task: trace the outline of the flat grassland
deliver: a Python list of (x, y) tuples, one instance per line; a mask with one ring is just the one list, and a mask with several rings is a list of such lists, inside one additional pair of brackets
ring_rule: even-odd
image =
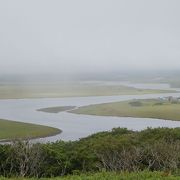
[(46, 126), (32, 124), (28, 123), (24, 123), (20, 122), (6, 120), (0, 119), (0, 141), (6, 140), (5, 141), (16, 139), (30, 139), (42, 137), (45, 137), (58, 134), (61, 133), (61, 129), (60, 131), (59, 129)]
[(173, 103), (166, 101), (162, 101), (158, 99), (150, 99), (148, 100), (137, 100), (120, 102), (110, 103), (101, 104), (97, 105), (93, 105), (81, 107), (75, 110), (70, 111), (70, 112), (78, 114), (98, 115), (99, 116), (107, 116), (128, 117), (149, 118), (163, 119), (166, 120), (172, 120), (179, 121), (180, 119), (180, 103)]
[(73, 97), (94, 96), (101, 96), (122, 95), (132, 95), (147, 94), (164, 93), (168, 93), (175, 92), (177, 91), (161, 90), (139, 89), (131, 87), (128, 87), (120, 85), (113, 85), (91, 84), (74, 83), (70, 84), (58, 84), (52, 83), (53, 84), (48, 83), (50, 84), (0, 84), (0, 99), (12, 99), (33, 98), (48, 98), (69, 97)]

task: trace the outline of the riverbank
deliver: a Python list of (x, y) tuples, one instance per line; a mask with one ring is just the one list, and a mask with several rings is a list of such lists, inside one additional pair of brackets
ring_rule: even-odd
[(33, 124), (29, 123), (25, 123), (13, 121), (8, 120), (0, 119), (0, 142), (4, 142), (11, 141), (17, 139), (33, 139), (47, 137), (56, 135), (62, 132), (60, 129), (50, 127), (46, 126)]
[(37, 109), (37, 111), (49, 113), (57, 113), (70, 110), (74, 109), (76, 106), (56, 106), (58, 107), (53, 107), (45, 108)]

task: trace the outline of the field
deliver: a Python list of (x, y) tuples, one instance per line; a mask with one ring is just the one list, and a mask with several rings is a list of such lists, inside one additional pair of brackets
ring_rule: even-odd
[(20, 138), (21, 139), (28, 139), (41, 137), (45, 137), (58, 134), (62, 131), (61, 130), (54, 128), (46, 126), (32, 124), (26, 123), (17, 122), (13, 121), (5, 120), (0, 119), (0, 139), (1, 141), (6, 140), (11, 140)]
[(118, 85), (105, 85), (96, 83), (92, 84), (84, 83), (78, 83), (62, 84), (50, 83), (48, 84), (0, 84), (0, 99), (14, 99), (18, 98), (22, 99), (23, 98), (51, 98), (64, 97), (95, 96), (100, 96), (121, 95), (129, 95), (148, 94), (161, 93), (165, 93), (176, 92), (174, 91), (159, 90), (139, 89)]
[(73, 113), (93, 115), (106, 116), (128, 117), (151, 118), (161, 119), (170, 120), (174, 120), (179, 121), (180, 119), (180, 110), (179, 112), (180, 107), (180, 103), (173, 103), (166, 101), (162, 101), (158, 99), (152, 99), (148, 100), (142, 100), (126, 101), (122, 102), (108, 103), (96, 105), (92, 105), (83, 107), (78, 108), (80, 109), (70, 111)]
[(50, 113), (58, 113), (64, 111), (70, 110), (75, 108), (75, 106), (61, 106), (57, 107), (51, 107), (47, 108), (37, 109), (37, 111), (45, 112)]

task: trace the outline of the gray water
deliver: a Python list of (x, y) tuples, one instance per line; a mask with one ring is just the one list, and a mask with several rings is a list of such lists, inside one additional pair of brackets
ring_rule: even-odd
[(91, 134), (102, 131), (110, 130), (115, 127), (125, 127), (132, 130), (140, 130), (144, 129), (148, 127), (180, 127), (180, 122), (176, 121), (164, 120), (145, 118), (119, 117), (92, 116), (90, 115), (79, 115), (66, 112), (54, 113), (48, 113), (37, 111), (37, 109), (56, 106), (74, 106), (78, 107), (87, 105), (104, 103), (121, 101), (133, 99), (141, 99), (162, 97), (169, 96), (179, 97), (180, 93), (170, 93), (166, 94), (159, 94), (137, 95), (130, 95), (112, 96), (90, 97), (75, 97), (61, 98), (27, 99), (16, 99), (0, 100), (0, 118), (2, 118), (21, 122), (25, 122), (49, 126), (58, 128), (64, 131), (60, 134), (55, 136), (39, 139), (37, 140), (43, 142), (60, 140), (76, 140), (80, 138), (85, 137)]

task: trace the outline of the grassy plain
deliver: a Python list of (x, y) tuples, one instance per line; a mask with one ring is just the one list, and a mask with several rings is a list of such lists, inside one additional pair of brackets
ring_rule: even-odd
[(180, 119), (180, 103), (171, 103), (167, 101), (163, 102), (157, 99), (152, 99), (148, 100), (142, 100), (126, 101), (122, 102), (108, 103), (96, 105), (85, 106), (71, 111), (72, 113), (83, 114), (93, 115), (106, 116), (128, 117), (151, 118), (161, 119), (170, 120), (174, 120), (179, 121)]
[(157, 90), (143, 89), (145, 90), (135, 88), (118, 85), (104, 85), (96, 83), (92, 84), (79, 83), (61, 84), (50, 83), (48, 84), (0, 84), (0, 99), (12, 99), (33, 98), (51, 98), (64, 97), (95, 96), (100, 96), (121, 95), (133, 95), (146, 94), (163, 93), (167, 93), (174, 92), (176, 91)]
[(11, 140), (20, 138), (21, 139), (29, 139), (41, 137), (45, 137), (58, 134), (62, 131), (61, 130), (54, 128), (46, 126), (32, 124), (28, 123), (24, 123), (13, 121), (6, 120), (0, 119), (0, 141), (7, 140)]

